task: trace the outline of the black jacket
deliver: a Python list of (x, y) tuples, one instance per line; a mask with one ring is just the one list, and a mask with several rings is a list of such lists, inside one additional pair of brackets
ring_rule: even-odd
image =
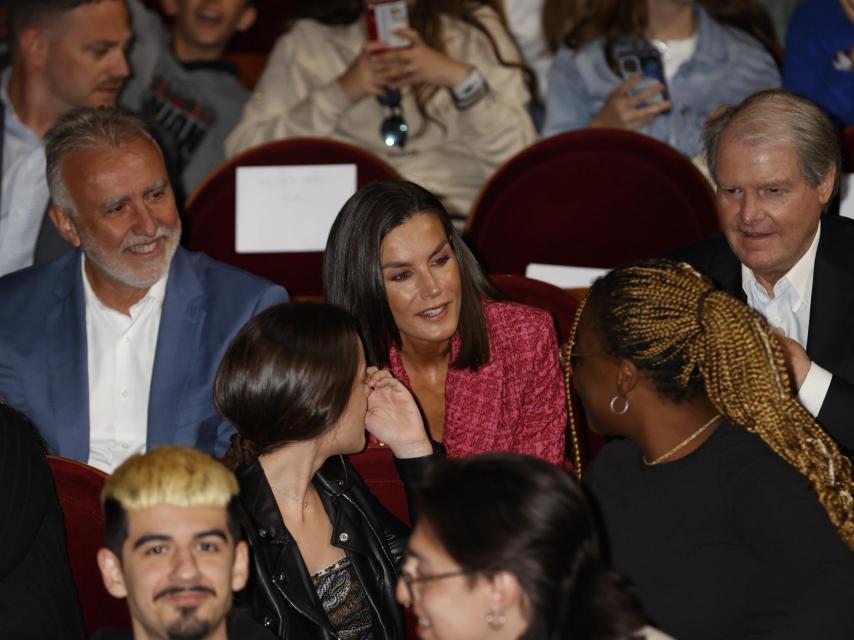
[[(813, 361), (833, 374), (833, 379), (816, 421), (850, 454), (854, 451), (854, 351), (854, 221), (834, 215), (823, 215), (821, 219), (821, 232), (815, 262), (809, 324), (808, 343), (805, 350)], [(722, 235), (701, 241), (694, 245), (674, 252), (668, 257), (688, 262), (712, 278), (720, 288), (741, 300), (746, 301), (741, 281), (741, 265)]]
[[(323, 608), (297, 546), (286, 529), (270, 486), (258, 461), (238, 468), (236, 473), (240, 483), (241, 520), (252, 551), (252, 573), (249, 584), (240, 597), (240, 606), (284, 640), (333, 640), (337, 637)], [(314, 478), (314, 485), (331, 520), (333, 529), (332, 544), (344, 550), (350, 560), (373, 610), (375, 640), (401, 640), (405, 638), (402, 612), (394, 593), (400, 564), (408, 539), (408, 530), (374, 498), (352, 466), (341, 457), (333, 457), (326, 461)], [(408, 490), (418, 483), (435, 460), (436, 454), (420, 458), (396, 461), (398, 471)]]

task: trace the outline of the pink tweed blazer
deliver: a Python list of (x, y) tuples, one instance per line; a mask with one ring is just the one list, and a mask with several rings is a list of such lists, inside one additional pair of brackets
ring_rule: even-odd
[[(555, 464), (562, 464), (565, 456), (565, 435), (567, 420), (564, 384), (559, 362), (556, 334), (551, 316), (545, 311), (510, 302), (500, 302), (485, 298), (482, 302), (489, 332), (490, 360), (476, 372), (449, 368), (445, 388), (445, 414), (444, 445), (450, 458), (492, 451), (509, 451), (537, 456)], [(390, 355), (390, 368), (393, 375), (409, 388), (410, 382), (397, 349), (393, 346)], [(451, 362), (457, 356), (460, 343), (458, 335), (452, 337)]]

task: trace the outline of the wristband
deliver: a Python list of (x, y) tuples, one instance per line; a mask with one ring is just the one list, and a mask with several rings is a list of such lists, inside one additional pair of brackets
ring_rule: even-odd
[(482, 75), (476, 68), (472, 68), (471, 72), (462, 82), (451, 88), (451, 93), (455, 104), (458, 110), (467, 110), (476, 104), (487, 95), (489, 91), (488, 86)]

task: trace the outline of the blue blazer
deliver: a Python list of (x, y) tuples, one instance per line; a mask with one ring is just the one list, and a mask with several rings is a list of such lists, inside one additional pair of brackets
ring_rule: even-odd
[[(220, 457), (227, 449), (234, 428), (216, 413), (211, 399), (215, 372), (231, 339), (246, 321), (272, 304), (288, 301), (284, 288), (198, 253), (190, 253), (179, 247), (171, 263), (157, 341), (148, 408), (147, 449), (166, 444), (184, 444)], [(27, 414), (39, 428), (51, 453), (87, 462), (89, 454), (89, 416), (87, 346), (84, 290), (78, 249), (46, 264), (15, 272), (0, 279), (0, 394), (12, 406)]]

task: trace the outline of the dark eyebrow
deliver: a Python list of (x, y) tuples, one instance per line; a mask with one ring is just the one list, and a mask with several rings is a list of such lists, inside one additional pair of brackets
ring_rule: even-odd
[(211, 529), (194, 534), (194, 539), (198, 539), (212, 536), (220, 538), (224, 542), (228, 543), (228, 539), (226, 534), (223, 530), (219, 529)]
[(134, 544), (132, 549), (135, 550), (142, 546), (151, 542), (167, 542), (172, 540), (171, 536), (163, 534), (150, 534), (140, 537)]
[[(381, 264), (381, 269), (395, 268), (399, 268), (403, 267), (410, 266), (410, 263), (404, 262), (390, 262)], [(445, 239), (433, 250), (429, 256), (429, 258), (432, 258), (442, 251), (450, 242), (446, 239)]]

